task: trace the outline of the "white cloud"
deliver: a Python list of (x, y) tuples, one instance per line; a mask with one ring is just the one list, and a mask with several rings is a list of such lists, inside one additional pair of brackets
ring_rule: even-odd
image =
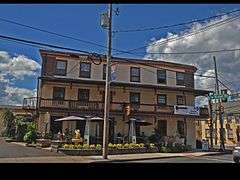
[[(183, 35), (186, 35), (204, 27), (223, 20), (224, 19), (228, 18), (228, 16), (224, 16), (224, 17), (209, 21), (202, 24), (198, 23), (193, 24), (190, 30), (184, 31), (177, 34), (168, 33), (167, 37), (159, 39), (154, 42), (150, 43), (146, 50), (147, 54), (144, 58), (152, 58), (167, 61), (175, 62), (184, 64), (195, 65), (199, 69), (198, 74), (209, 75), (214, 75), (214, 69), (213, 56), (216, 56), (218, 69), (220, 73), (219, 79), (232, 89), (240, 89), (239, 83), (240, 75), (239, 71), (240, 67), (240, 51), (233, 52), (229, 52), (210, 54), (196, 54), (171, 55), (149, 54), (150, 52), (154, 53), (165, 52), (163, 53), (176, 52), (203, 51), (207, 51), (223, 49), (231, 49), (240, 48), (240, 38), (239, 34), (240, 28), (240, 24), (239, 20), (237, 20), (201, 33), (197, 34), (193, 36), (187, 36), (180, 40), (169, 42), (161, 45), (160, 43), (166, 40), (169, 36), (174, 37), (179, 37)], [(214, 90), (215, 85), (215, 79), (195, 77), (196, 84), (196, 88)], [(222, 75), (226, 79), (232, 83), (230, 83), (222, 79)]]
[(35, 96), (36, 94), (36, 90), (33, 90), (24, 88), (16, 87), (15, 84), (16, 81), (24, 81), (25, 76), (26, 77), (31, 77), (35, 79), (39, 73), (41, 68), (40, 64), (33, 60), (23, 55), (19, 55), (12, 57), (10, 56), (8, 52), (2, 51), (0, 51), (0, 104), (11, 105), (22, 105), (23, 98)]

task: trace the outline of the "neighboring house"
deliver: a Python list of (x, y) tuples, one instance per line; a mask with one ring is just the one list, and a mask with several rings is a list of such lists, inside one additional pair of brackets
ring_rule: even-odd
[[(120, 58), (113, 57), (112, 61), (115, 66), (115, 78), (111, 83), (110, 112), (110, 116), (113, 121), (110, 122), (110, 137), (114, 138), (117, 134), (128, 135), (128, 124), (126, 123), (130, 117), (140, 118), (152, 124), (148, 126), (137, 126), (136, 131), (138, 137), (143, 131), (146, 136), (150, 136), (156, 128), (161, 136), (174, 136), (177, 132), (187, 139), (185, 143), (195, 148), (196, 141), (195, 122), (200, 119), (203, 120), (208, 118), (208, 108), (200, 108), (200, 115), (183, 115), (174, 113), (174, 105), (179, 105), (194, 106), (194, 101), (196, 96), (204, 96), (208, 94), (208, 91), (194, 89), (194, 74), (198, 68), (192, 66), (160, 61)], [(73, 129), (78, 128), (83, 134), (84, 123), (80, 121), (76, 122), (62, 123), (53, 120), (57, 118), (71, 115), (80, 116), (93, 115), (103, 117), (106, 61), (103, 56), (103, 63), (96, 65), (100, 62), (96, 59), (94, 64), (87, 55), (64, 52), (40, 50), (42, 61), (42, 70), (41, 75), (38, 79), (38, 97), (29, 98), (24, 100), (24, 107), (29, 109), (34, 108), (37, 100), (38, 128), (39, 132), (53, 132), (55, 135), (60, 130), (64, 130), (68, 127)], [(91, 126), (90, 134), (102, 137), (102, 122)], [(132, 110), (128, 118), (126, 115), (126, 108), (129, 104)]]
[(30, 116), (31, 118), (33, 111), (31, 110), (27, 110), (22, 108), (22, 106), (18, 106), (4, 105), (0, 105), (0, 136), (4, 130), (3, 119), (3, 114), (6, 108), (7, 109), (8, 109), (12, 111), (15, 116), (18, 115), (26, 116)]
[[(224, 111), (223, 115), (224, 121), (224, 125), (223, 125), (225, 133), (224, 138), (225, 136), (225, 144), (228, 146), (236, 146), (239, 141), (240, 143), (240, 100), (236, 101), (224, 102), (222, 104)], [(197, 137), (200, 141), (202, 139), (206, 139), (210, 141), (210, 134), (209, 121), (204, 121), (206, 122), (199, 122), (197, 126)], [(220, 145), (220, 123), (218, 119), (216, 124), (216, 118), (215, 114), (216, 104), (213, 104), (213, 118), (214, 126), (213, 139), (214, 145)], [(217, 131), (215, 129), (216, 129), (217, 126)], [(216, 137), (216, 131), (217, 135)]]

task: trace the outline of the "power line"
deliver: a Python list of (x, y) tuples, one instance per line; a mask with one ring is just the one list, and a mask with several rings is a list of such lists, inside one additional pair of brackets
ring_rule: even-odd
[[(73, 40), (87, 44), (93, 45), (104, 49), (107, 49), (107, 47), (103, 45), (99, 44), (95, 42), (85, 40), (77, 38), (67, 35), (65, 35), (54, 32), (44, 29), (40, 29), (40, 28), (24, 24), (14, 21), (3, 18), (0, 17), (0, 21), (5, 22), (12, 24), (13, 24), (34, 30), (46, 33), (60, 37)], [(120, 50), (113, 48), (111, 49), (118, 52), (127, 53), (127, 51)]]
[[(86, 54), (90, 54), (90, 52), (76, 49), (63, 47), (62, 46), (58, 46), (50, 44), (37, 42), (35, 41), (31, 41), (29, 40), (16, 38), (8, 36), (0, 35), (0, 38), (4, 39), (8, 39), (11, 40), (25, 43), (32, 44), (40, 46), (44, 46), (56, 49), (61, 49), (65, 50), (78, 52)], [(95, 54), (97, 54), (96, 52)]]
[[(188, 34), (183, 35), (183, 36), (171, 38), (169, 40), (169, 38), (159, 43), (157, 42), (159, 41), (153, 42), (155, 43), (149, 44), (152, 46), (158, 45), (158, 46), (171, 42), (176, 41), (182, 39), (186, 37), (192, 36), (208, 30), (214, 28), (221, 26), (227, 23), (229, 23), (236, 20), (240, 18), (239, 15), (237, 15), (232, 17), (231, 17), (221, 21), (219, 21), (215, 23), (204, 27), (199, 29), (196, 31), (194, 31)], [(127, 52), (130, 53), (133, 51), (139, 50), (145, 48), (149, 46), (149, 45), (144, 45), (146, 46), (143, 46), (136, 48), (128, 50)], [(117, 54), (113, 54), (115, 55), (124, 54), (122, 53), (115, 53)], [(175, 36), (173, 35), (169, 37)]]
[(179, 23), (177, 24), (167, 25), (156, 27), (137, 28), (135, 29), (118, 30), (112, 31), (115, 33), (122, 33), (137, 32), (148, 31), (152, 31), (162, 29), (166, 29), (168, 28), (181, 26), (191, 24), (198, 22), (202, 22), (208, 20), (216, 18), (221, 17), (225, 15), (231, 14), (237, 12), (239, 12), (240, 10), (240, 9), (238, 9), (236, 10), (224, 13), (217, 15), (204, 18), (200, 19), (198, 19), (186, 22)]

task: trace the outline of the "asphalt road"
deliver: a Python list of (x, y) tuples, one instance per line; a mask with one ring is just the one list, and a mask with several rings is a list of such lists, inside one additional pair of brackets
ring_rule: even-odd
[(25, 147), (23, 146), (5, 142), (3, 138), (0, 138), (0, 158), (9, 158), (26, 157), (33, 157), (50, 156), (62, 156), (62, 154), (57, 153), (42, 149), (39, 149), (31, 147)]
[(191, 157), (184, 157), (170, 158), (158, 159), (154, 159), (131, 161), (125, 161), (121, 163), (234, 163), (232, 159), (232, 155), (230, 154), (224, 154), (222, 155), (213, 155), (209, 156)]

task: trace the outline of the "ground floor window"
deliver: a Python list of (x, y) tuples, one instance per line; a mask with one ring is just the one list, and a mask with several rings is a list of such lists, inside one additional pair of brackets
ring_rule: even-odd
[(167, 121), (165, 120), (159, 120), (158, 123), (158, 130), (159, 134), (161, 137), (166, 136), (167, 136)]
[(178, 135), (179, 133), (181, 137), (184, 137), (185, 135), (185, 126), (184, 121), (177, 121), (177, 129)]
[(227, 129), (227, 135), (228, 139), (233, 139), (233, 129)]

